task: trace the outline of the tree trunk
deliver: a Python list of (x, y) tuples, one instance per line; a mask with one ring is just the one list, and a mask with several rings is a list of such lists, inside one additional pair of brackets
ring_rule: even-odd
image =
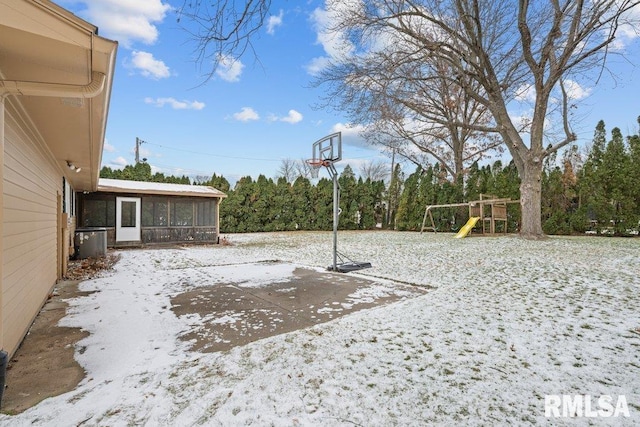
[(520, 234), (522, 238), (531, 239), (541, 239), (545, 237), (542, 229), (541, 216), (541, 200), (542, 178), (542, 162), (538, 162), (526, 161), (521, 176), (521, 183), (520, 187), (521, 199), (521, 209), (522, 221)]

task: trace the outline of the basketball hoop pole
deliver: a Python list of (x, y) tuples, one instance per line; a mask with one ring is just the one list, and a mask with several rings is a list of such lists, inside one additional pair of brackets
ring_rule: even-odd
[(319, 161), (312, 159), (307, 161), (312, 171), (316, 172), (313, 174), (314, 178), (318, 176), (319, 169), (323, 166), (327, 168), (327, 170), (332, 178), (333, 184), (333, 263), (331, 269), (333, 271), (338, 271), (337, 264), (338, 253), (337, 248), (337, 238), (340, 208), (339, 209), (340, 201), (340, 188), (338, 178), (338, 173), (334, 165), (334, 161), (330, 160), (323, 160)]
[(332, 271), (339, 271), (338, 266), (337, 236), (340, 211), (340, 188), (338, 180), (338, 174), (336, 169), (334, 163), (342, 159), (342, 150), (341, 133), (338, 132), (322, 138), (313, 144), (312, 158), (307, 161), (316, 177), (321, 166), (326, 167), (333, 180), (333, 262), (331, 268)]
[(333, 181), (333, 271), (337, 271), (337, 239), (339, 216), (340, 195), (340, 191), (337, 172), (332, 161), (327, 167), (328, 170), (332, 177)]
[[(337, 240), (338, 226), (340, 211), (340, 187), (338, 179), (338, 173), (333, 163), (342, 160), (342, 150), (341, 133), (337, 132), (320, 139), (312, 144), (312, 158), (306, 161), (313, 178), (317, 178), (321, 167), (326, 167), (333, 180), (333, 256), (332, 265), (326, 268), (331, 271), (345, 273), (372, 267), (371, 263), (367, 262), (349, 260), (349, 262), (342, 262), (343, 255), (338, 253), (337, 248)], [(338, 257), (342, 259), (338, 265)]]

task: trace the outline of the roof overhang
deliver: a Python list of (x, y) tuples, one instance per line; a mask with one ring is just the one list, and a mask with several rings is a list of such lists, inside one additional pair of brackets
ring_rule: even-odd
[[(68, 11), (46, 0), (0, 0), (0, 96), (7, 96), (8, 102), (14, 103), (28, 115), (43, 143), (74, 188), (80, 191), (92, 191), (97, 188), (116, 58), (117, 42), (97, 36), (97, 27), (79, 18)], [(69, 167), (69, 163), (81, 170), (77, 173)]]
[(100, 178), (97, 191), (108, 193), (131, 194), (154, 195), (192, 197), (227, 198), (226, 194), (210, 186), (181, 184), (150, 182), (122, 180)]

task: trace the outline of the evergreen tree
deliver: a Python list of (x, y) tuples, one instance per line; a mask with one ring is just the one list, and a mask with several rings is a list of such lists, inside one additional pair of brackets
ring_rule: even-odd
[(597, 223), (598, 218), (602, 218), (607, 215), (606, 199), (602, 179), (603, 171), (601, 165), (606, 143), (606, 134), (605, 123), (601, 120), (597, 125), (594, 134), (593, 142), (586, 161), (579, 175), (578, 186), (578, 196), (579, 202), (578, 211), (574, 217), (574, 228), (579, 226), (581, 222), (586, 228)]
[(465, 189), (465, 200), (470, 201), (479, 200), (480, 194), (485, 192), (486, 190), (481, 189), (481, 177), (480, 170), (477, 160), (469, 168), (468, 173), (466, 178)]
[(313, 198), (314, 189), (311, 185), (310, 181), (306, 178), (299, 176), (294, 182), (291, 191), (291, 201), (293, 212), (293, 228), (297, 230), (312, 230), (314, 222), (313, 219), (315, 215), (314, 208)]
[(543, 227), (544, 232), (548, 234), (570, 234), (571, 230), (568, 209), (568, 202), (565, 196), (565, 189), (563, 181), (563, 171), (557, 166), (550, 171), (546, 169), (543, 173), (542, 194), (542, 202), (541, 211)]
[(270, 216), (272, 219), (273, 230), (280, 231), (295, 230), (294, 207), (292, 203), (292, 190), (291, 186), (285, 177), (279, 177), (275, 185), (273, 198), (269, 208), (271, 212)]
[(231, 233), (240, 232), (238, 225), (239, 223), (239, 212), (241, 211), (241, 207), (239, 195), (235, 190), (231, 190), (226, 193), (227, 197), (220, 204), (220, 209), (219, 213), (220, 219), (220, 231), (224, 233)]
[(383, 180), (373, 180), (367, 179), (364, 184), (366, 192), (365, 198), (363, 203), (361, 203), (362, 217), (361, 226), (365, 229), (373, 229), (382, 223), (384, 215), (383, 212), (384, 206), (385, 184)]
[(101, 169), (100, 174), (99, 173), (100, 178), (111, 179), (116, 179), (114, 170), (107, 166), (105, 166)]
[(314, 214), (312, 219), (313, 223), (313, 230), (331, 230), (333, 226), (333, 181), (326, 178), (321, 178), (313, 189), (315, 194), (313, 196), (314, 207), (313, 212)]
[(629, 228), (633, 230), (639, 231), (640, 227), (640, 115), (637, 119), (639, 127), (637, 133), (628, 137), (629, 155), (629, 161), (628, 166), (630, 170), (628, 174), (630, 182), (629, 191), (634, 204), (636, 207), (634, 214), (630, 215), (629, 222)]
[(395, 229), (395, 219), (402, 192), (404, 177), (400, 164), (396, 164), (391, 178), (387, 192), (387, 217), (386, 226), (392, 229)]
[(236, 227), (236, 232), (245, 232), (258, 231), (260, 227), (254, 227), (255, 216), (252, 210), (252, 204), (254, 200), (254, 183), (249, 175), (241, 178), (236, 184), (232, 193), (232, 200), (228, 200), (222, 205), (227, 205), (225, 208), (225, 221), (228, 220), (227, 216), (235, 218)]
[(212, 186), (222, 192), (227, 193), (230, 189), (230, 184), (228, 180), (223, 176), (222, 175), (218, 176), (218, 175), (214, 173), (211, 178), (206, 185)]
[(273, 200), (275, 193), (275, 186), (272, 180), (261, 174), (258, 177), (252, 189), (248, 210), (252, 213), (247, 219), (249, 226), (249, 231), (275, 231), (274, 221), (276, 213), (270, 209), (273, 204)]
[(357, 182), (355, 178), (355, 174), (350, 166), (348, 164), (340, 175), (338, 180), (340, 187), (340, 206), (341, 210), (340, 217), (340, 228), (353, 230), (358, 228), (359, 222), (359, 213), (358, 209), (359, 205), (357, 198), (357, 189), (356, 191)]
[(408, 230), (413, 231), (419, 230), (421, 225), (422, 219), (420, 212), (423, 212), (426, 207), (425, 203), (421, 203), (420, 190), (423, 172), (422, 168), (418, 166), (414, 173), (410, 174), (404, 183), (403, 188), (398, 205), (396, 219), (397, 230), (404, 231)]
[(606, 217), (600, 218), (601, 223), (608, 221), (614, 228), (614, 232), (619, 235), (624, 234), (625, 230), (633, 226), (633, 218), (635, 218), (635, 213), (636, 205), (633, 197), (631, 187), (635, 184), (631, 182), (631, 176), (632, 170), (629, 153), (627, 151), (622, 133), (619, 128), (612, 129), (612, 138), (607, 145), (605, 151), (602, 156), (602, 161), (601, 165), (603, 172), (602, 180), (607, 204)]

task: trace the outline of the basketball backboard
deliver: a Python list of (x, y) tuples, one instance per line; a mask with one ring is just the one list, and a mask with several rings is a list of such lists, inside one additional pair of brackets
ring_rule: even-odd
[(324, 137), (313, 144), (312, 161), (329, 161), (333, 163), (342, 160), (341, 132), (338, 132)]

